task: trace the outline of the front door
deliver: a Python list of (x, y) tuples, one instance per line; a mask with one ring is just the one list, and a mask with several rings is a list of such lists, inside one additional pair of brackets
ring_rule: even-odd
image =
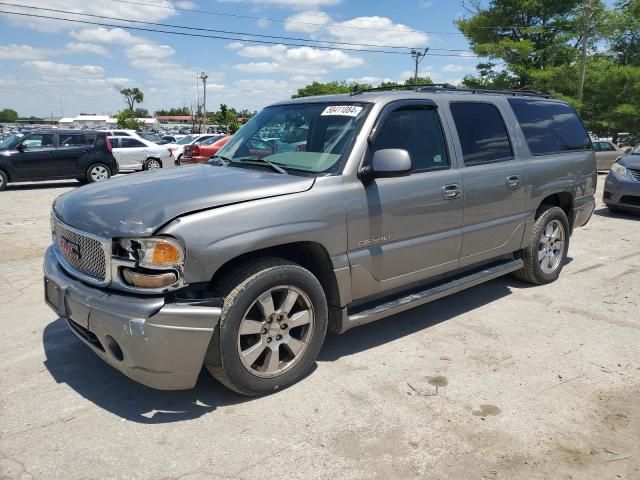
[(76, 176), (82, 176), (85, 172), (80, 168), (90, 163), (86, 161), (85, 157), (93, 155), (92, 143), (96, 136), (89, 137), (84, 133), (77, 133), (60, 133), (59, 136), (58, 148), (54, 156), (55, 160), (54, 162), (57, 176), (64, 178)]
[(14, 172), (14, 178), (17, 180), (23, 180), (55, 178), (55, 170), (53, 161), (56, 150), (54, 133), (35, 133), (27, 136), (22, 140), (18, 146), (22, 146), (22, 150), (18, 150), (15, 155), (12, 155), (11, 160)]
[(527, 214), (525, 207), (525, 182), (523, 161), (515, 157), (510, 136), (502, 115), (496, 104), (477, 101), (466, 101), (462, 102), (452, 102), (449, 106), (462, 154), (464, 166), (460, 168), (464, 194), (464, 236), (460, 260), (461, 266), (471, 265), (519, 249), (522, 241)]
[(412, 158), (411, 175), (393, 178), (377, 178), (369, 182), (356, 184), (347, 192), (348, 253), (352, 275), (352, 296), (356, 300), (414, 283), (456, 268), (462, 239), (463, 201), (460, 192), (461, 176), (450, 156), (444, 131), (435, 105), (428, 101), (408, 102), (391, 103), (381, 114), (375, 136), (367, 154), (368, 161), (375, 150), (395, 148), (408, 150)]

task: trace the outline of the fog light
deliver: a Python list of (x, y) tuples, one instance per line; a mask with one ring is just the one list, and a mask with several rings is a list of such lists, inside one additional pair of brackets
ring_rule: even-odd
[(166, 272), (155, 274), (147, 274), (138, 272), (128, 268), (123, 268), (123, 277), (130, 285), (142, 288), (160, 288), (171, 285), (177, 281), (177, 275), (173, 272)]

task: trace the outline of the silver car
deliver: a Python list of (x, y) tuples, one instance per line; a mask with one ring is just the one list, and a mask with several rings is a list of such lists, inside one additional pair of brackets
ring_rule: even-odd
[(619, 158), (611, 167), (610, 173), (606, 176), (603, 200), (611, 212), (623, 211), (640, 213), (640, 144), (632, 150), (630, 154)]
[[(564, 266), (572, 231), (588, 222), (593, 211), (597, 172), (591, 141), (579, 117), (569, 105), (554, 98), (522, 92), (469, 91), (433, 86), (410, 91), (382, 91), (291, 100), (269, 106), (248, 122), (208, 163), (118, 178), (64, 194), (55, 201), (51, 214), (53, 243), (44, 256), (45, 300), (79, 338), (106, 362), (134, 380), (158, 389), (193, 388), (203, 364), (222, 384), (246, 396), (270, 393), (294, 384), (311, 370), (329, 329), (338, 333), (429, 302), (508, 273), (532, 285), (556, 281)], [(255, 139), (280, 137), (280, 141), (304, 130), (304, 147), (282, 152)]]

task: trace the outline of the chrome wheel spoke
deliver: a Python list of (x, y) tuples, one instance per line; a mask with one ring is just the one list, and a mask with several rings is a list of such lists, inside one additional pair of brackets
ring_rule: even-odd
[(555, 242), (554, 247), (554, 251), (556, 251), (560, 253), (561, 255), (564, 250), (564, 241), (560, 240), (559, 240)]
[(287, 314), (289, 314), (294, 305), (299, 297), (299, 295), (294, 289), (288, 289), (286, 296), (281, 305), (280, 308), (281, 311)]
[(538, 253), (538, 261), (540, 262), (544, 261), (543, 260), (546, 256), (546, 249), (542, 248), (544, 249), (540, 249)]
[(296, 313), (289, 318), (288, 323), (290, 329), (293, 328), (309, 324), (311, 321), (311, 314), (308, 310), (304, 310)]
[(301, 341), (293, 337), (289, 336), (285, 339), (284, 343), (294, 356), (297, 356), (300, 351), (301, 351), (305, 344)]
[(273, 347), (275, 348), (270, 348), (267, 357), (263, 366), (263, 370), (267, 372), (275, 372), (279, 369), (280, 362), (279, 347)]
[(256, 321), (254, 320), (244, 319), (241, 324), (240, 329), (240, 335), (253, 335), (261, 333), (263, 328), (263, 322)]
[(252, 365), (262, 353), (266, 347), (262, 342), (259, 342), (254, 345), (241, 352), (242, 357), (244, 361), (247, 365)]
[(273, 314), (275, 310), (271, 291), (268, 291), (259, 297), (257, 301), (259, 307), (265, 317), (267, 317)]

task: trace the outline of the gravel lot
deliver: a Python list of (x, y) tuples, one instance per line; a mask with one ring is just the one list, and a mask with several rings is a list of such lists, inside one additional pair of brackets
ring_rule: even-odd
[(297, 386), (265, 398), (245, 399), (229, 392), (203, 372), (194, 391), (160, 392), (135, 384), (97, 358), (42, 301), (41, 256), (49, 241), (48, 216), (52, 199), (76, 185), (74, 181), (55, 184), (15, 186), (0, 194), (0, 441), (0, 477), (14, 479), (159, 478), (176, 479), (254, 479), (258, 478), (325, 479), (639, 479), (640, 473), (640, 317), (638, 310), (640, 275), (640, 217), (610, 215), (600, 202), (590, 223), (573, 235), (569, 262), (558, 282), (544, 287), (530, 287), (506, 277), (431, 304), (327, 339), (316, 369)]

